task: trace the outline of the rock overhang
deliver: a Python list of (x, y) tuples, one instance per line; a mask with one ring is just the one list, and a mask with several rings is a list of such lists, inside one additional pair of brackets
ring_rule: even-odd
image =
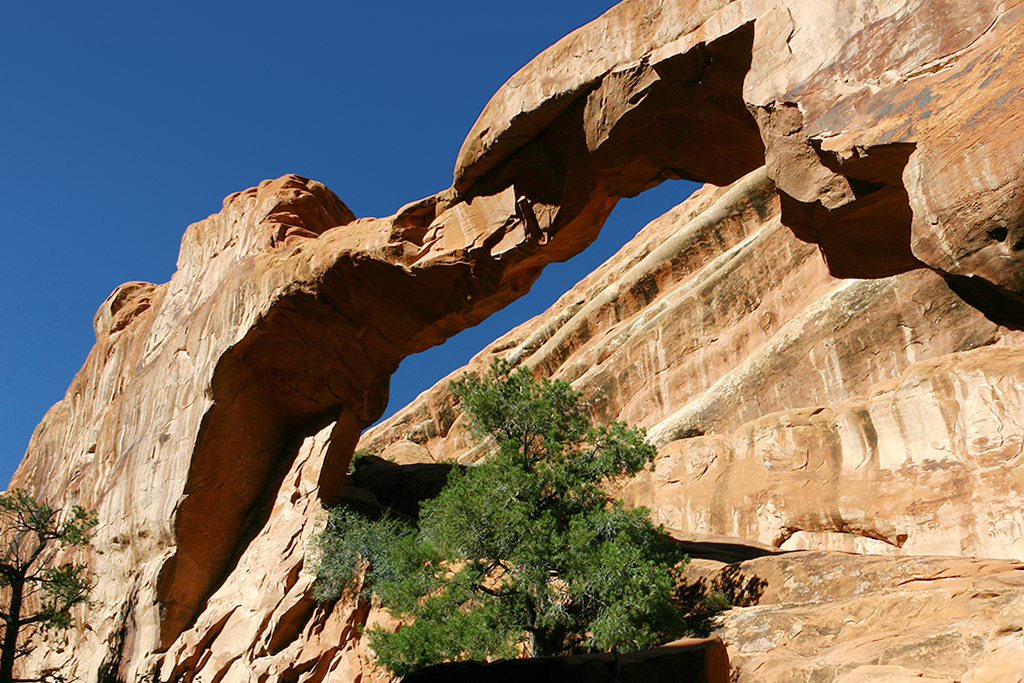
[[(948, 278), (955, 291), (1001, 322), (1021, 326), (1018, 295), (1024, 286), (1019, 247), (1024, 248), (1019, 160), (1024, 153), (1021, 119), (1014, 104), (1021, 95), (1021, 6), (986, 3), (903, 2), (855, 9), (839, 3), (701, 2), (657, 3), (627, 0), (551, 47), (509, 79), (487, 105), (465, 141), (456, 164), (453, 188), (468, 197), (504, 185), (549, 156), (553, 137), (563, 146), (568, 176), (547, 196), (601, 191), (628, 197), (666, 178), (681, 177), (727, 185), (763, 163), (788, 207), (784, 220), (800, 238), (817, 243), (836, 277), (883, 277), (925, 266)], [(602, 148), (615, 148), (613, 169), (602, 160)], [(993, 155), (1007, 159), (1006, 165), (980, 161)]]
[[(116, 291), (97, 315), (97, 346), (66, 399), (41, 426), (15, 481), (100, 510), (105, 521), (132, 519), (109, 540), (119, 551), (96, 561), (110, 572), (102, 594), (128, 596), (114, 611), (140, 625), (124, 665), (135, 672), (195, 626), (217, 590), (227, 586), (257, 530), (275, 525), (270, 502), (298, 457), (295, 442), (317, 437), (329, 443), (312, 481), (324, 502), (335, 497), (359, 431), (384, 410), (388, 377), (403, 356), (438, 343), (524, 293), (546, 263), (566, 259), (590, 243), (619, 197), (632, 196), (669, 177), (687, 177), (727, 185), (764, 165), (774, 189), (758, 193), (763, 219), (777, 197), (783, 225), (820, 248), (833, 275), (876, 278), (925, 266), (938, 272), (967, 300), (1003, 325), (1021, 326), (1021, 166), (1021, 4), (896, 2), (867, 7), (845, 2), (758, 2), (627, 0), (546, 51), (501, 88), (466, 139), (451, 189), (403, 208), (394, 218), (357, 220), (328, 189), (294, 175), (227, 198), (223, 212), (188, 229), (175, 279), (166, 285), (131, 284)], [(635, 379), (579, 371), (594, 386), (625, 392)], [(767, 332), (778, 326), (766, 309), (758, 325)], [(681, 416), (673, 434), (699, 428)], [(917, 287), (954, 310), (932, 287)]]

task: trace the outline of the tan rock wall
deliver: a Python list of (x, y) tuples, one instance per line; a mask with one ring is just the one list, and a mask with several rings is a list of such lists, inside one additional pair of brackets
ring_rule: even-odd
[[(645, 498), (696, 530), (741, 528), (766, 539), (832, 543), (836, 532), (928, 552), (937, 547), (1017, 555), (1014, 507), (1013, 449), (1020, 445), (1012, 347), (1020, 340), (993, 322), (1024, 327), (1021, 273), (1022, 44), (1024, 13), (1018, 2), (917, 0), (808, 2), (627, 0), (539, 56), (500, 89), (466, 139), (451, 189), (405, 206), (393, 217), (358, 219), (324, 186), (293, 175), (226, 198), (223, 211), (187, 229), (175, 276), (167, 284), (130, 283), (113, 292), (93, 320), (98, 342), (65, 396), (43, 419), (12, 482), (57, 505), (80, 504), (99, 511), (101, 527), (88, 561), (96, 577), (95, 604), (81, 610), (76, 631), (38, 644), (26, 666), (52, 665), (85, 679), (139, 680), (150, 675), (276, 681), (373, 676), (354, 631), (373, 615), (360, 605), (311, 608), (301, 549), (320, 508), (336, 499), (358, 433), (383, 412), (388, 379), (403, 357), (444, 341), (526, 292), (546, 263), (571, 257), (592, 240), (616, 202), (674, 176), (718, 183), (653, 225), (546, 313), (496, 342), (469, 366), (478, 370), (497, 354), (576, 382), (599, 418), (621, 417), (645, 425), (664, 452), (710, 442), (753, 478), (729, 486), (736, 508), (719, 513), (652, 492)], [(411, 458), (475, 457), (443, 385), (362, 438), (365, 445)], [(771, 492), (799, 480), (804, 449), (830, 478), (802, 480), (823, 496), (813, 507)], [(903, 485), (920, 497), (877, 501), (873, 487)], [(1004, 349), (940, 360), (945, 355), (994, 344)], [(672, 465), (692, 469), (704, 454)], [(973, 307), (949, 292), (942, 275)], [(840, 281), (831, 275), (882, 278)]]
[(836, 549), (870, 551), (882, 540), (895, 553), (918, 555), (959, 555), (1024, 559), (1024, 548), (1019, 459), (1023, 452), (1021, 350), (990, 347), (913, 364), (898, 380), (881, 385), (869, 396), (827, 406), (772, 413), (739, 427), (732, 435), (698, 437), (669, 443), (659, 451), (656, 471), (639, 477), (622, 492), (627, 500), (651, 506), (654, 518), (670, 527), (760, 540), (782, 547), (819, 547), (822, 540)]
[(1020, 563), (941, 557), (878, 558), (841, 553), (797, 552), (766, 556), (717, 569), (708, 574), (710, 584), (748, 590), (748, 595), (757, 595), (756, 604), (742, 602), (713, 620), (728, 645), (735, 680), (739, 683), (779, 683), (804, 680), (825, 683), (953, 683), (1019, 683), (1024, 671), (1024, 641), (1020, 611), (1024, 594)]
[(221, 677), (234, 681), (294, 680), (349, 680), (380, 681), (391, 680), (385, 671), (376, 670), (361, 631), (375, 623), (393, 624), (388, 617), (353, 595), (335, 604), (319, 605), (312, 594), (313, 575), (308, 571), (306, 555), (310, 538), (324, 521), (317, 482), (332, 441), (333, 422), (313, 435), (289, 446), (299, 451), (286, 472), (278, 473), (278, 488), (272, 500), (262, 500), (259, 514), (265, 521), (253, 538), (248, 541), (227, 578), (207, 601), (200, 617), (176, 640), (168, 652), (157, 659), (160, 680), (215, 680)]

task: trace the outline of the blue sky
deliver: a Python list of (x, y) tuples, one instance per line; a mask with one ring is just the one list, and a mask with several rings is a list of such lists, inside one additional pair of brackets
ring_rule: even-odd
[[(459, 145), (487, 100), (512, 73), (549, 45), (615, 4), (609, 0), (520, 0), (514, 4), (448, 0), (431, 2), (309, 2), (291, 5), (266, 2), (8, 2), (0, 26), (0, 224), (5, 242), (0, 250), (0, 478), (5, 484), (21, 459), (32, 431), (50, 405), (59, 400), (93, 344), (92, 315), (113, 288), (130, 279), (165, 283), (173, 273), (180, 240), (187, 225), (218, 211), (224, 196), (291, 171), (326, 183), (359, 215), (391, 215), (400, 205), (447, 188)], [(392, 411), (465, 361), (488, 342), (543, 309), (650, 220), (683, 199), (693, 186), (675, 181), (619, 205), (597, 243), (573, 261), (549, 267), (529, 296), (441, 347), (407, 359), (392, 382)]]

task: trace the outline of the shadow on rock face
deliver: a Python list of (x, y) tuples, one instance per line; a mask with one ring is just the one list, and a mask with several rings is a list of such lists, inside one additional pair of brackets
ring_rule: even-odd
[(739, 564), (730, 564), (723, 568), (716, 576), (706, 577), (680, 587), (676, 597), (682, 604), (690, 606), (691, 611), (687, 616), (687, 625), (691, 634), (698, 637), (708, 637), (716, 627), (714, 620), (715, 615), (724, 610), (734, 607), (748, 607), (758, 604), (768, 584), (766, 580), (754, 575), (745, 574)]
[(801, 202), (780, 188), (783, 224), (790, 228), (798, 238), (818, 245), (831, 274), (838, 278), (883, 278), (925, 266), (913, 255), (911, 247), (911, 224), (913, 216), (907, 191), (903, 184), (902, 172), (916, 146), (908, 143), (894, 143), (863, 150), (851, 159), (843, 159), (814, 147), (815, 157), (822, 167), (835, 174), (836, 181), (848, 186), (849, 197), (843, 205), (825, 208), (820, 200)]
[(400, 465), (372, 455), (367, 455), (355, 460), (353, 473), (349, 475), (337, 503), (376, 520), (387, 513), (412, 521), (418, 520), (421, 502), (436, 497), (447, 483), (448, 476), (454, 465), (449, 463), (431, 463)]
[(432, 666), (422, 669), (403, 678), (403, 683), (517, 683), (524, 681), (540, 683), (726, 683), (729, 679), (729, 666), (726, 648), (720, 639), (678, 641), (661, 648), (620, 655), (616, 653), (497, 661), (492, 663), (476, 662), (457, 662)]
[(990, 321), (1013, 330), (1024, 330), (1024, 295), (1007, 289), (978, 276), (969, 276), (949, 274), (942, 274), (948, 287), (970, 305), (982, 312)]

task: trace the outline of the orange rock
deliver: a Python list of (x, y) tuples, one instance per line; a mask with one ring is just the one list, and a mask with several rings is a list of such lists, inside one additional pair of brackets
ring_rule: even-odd
[[(357, 218), (324, 185), (289, 175), (228, 197), (221, 212), (188, 228), (171, 282), (124, 284), (104, 302), (93, 321), (98, 341), (64, 398), (45, 415), (12, 482), (57, 505), (79, 504), (99, 511), (93, 600), (66, 641), (42, 640), (24, 666), (55, 666), (81, 678), (292, 681), (377, 679), (359, 628), (384, 617), (357, 600), (322, 607), (311, 603), (303, 548), (323, 505), (337, 501), (358, 436), (385, 408), (388, 379), (403, 358), (441, 342), (524, 294), (547, 263), (570, 258), (593, 239), (617, 201), (675, 176), (717, 183), (655, 223), (546, 312), (495, 343), (468, 366), (480, 370), (496, 354), (576, 384), (598, 418), (643, 423), (661, 449), (662, 471), (624, 491), (685, 531), (742, 533), (764, 541), (922, 552), (986, 553), (1020, 558), (1020, 455), (1019, 336), (999, 326), (1024, 327), (1021, 167), (1024, 9), (1019, 2), (910, 0), (875, 3), (744, 0), (627, 0), (538, 56), (496, 93), (465, 141), (451, 189), (405, 206), (390, 218)], [(362, 436), (363, 445), (411, 459), (479, 458), (442, 383), (393, 420)], [(962, 680), (994, 675), (1000, 652), (981, 648)], [(865, 645), (872, 657), (842, 675), (868, 677), (884, 652)], [(984, 631), (995, 648), (1010, 633)]]
[[(768, 555), (719, 569), (729, 585), (753, 588), (752, 599), (714, 617), (718, 632), (728, 644), (738, 683), (770, 683), (806, 679), (838, 683), (934, 681), (1019, 681), (1024, 650), (1019, 611), (1024, 595), (1020, 563), (993, 563), (942, 557), (884, 558), (829, 552), (792, 552)], [(929, 583), (936, 574), (955, 579), (961, 588), (951, 591), (945, 580)]]

